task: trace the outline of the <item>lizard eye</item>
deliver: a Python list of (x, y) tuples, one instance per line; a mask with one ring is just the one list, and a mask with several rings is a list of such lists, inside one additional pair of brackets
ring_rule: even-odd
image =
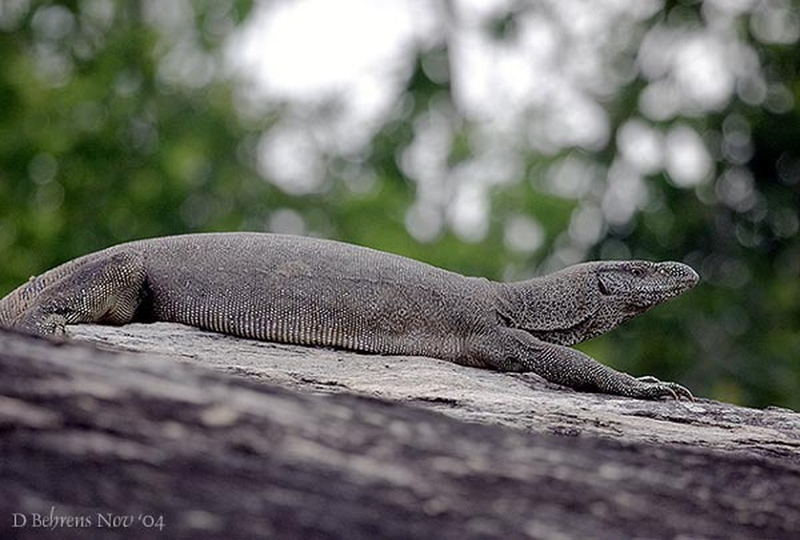
[(644, 273), (644, 272), (641, 268), (635, 267), (631, 269), (631, 273), (634, 277), (639, 278), (643, 277)]

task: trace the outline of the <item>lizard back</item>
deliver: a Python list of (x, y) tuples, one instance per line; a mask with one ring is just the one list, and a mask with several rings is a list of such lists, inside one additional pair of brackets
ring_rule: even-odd
[(112, 250), (133, 250), (141, 253), (147, 270), (145, 294), (136, 318), (142, 320), (161, 320), (179, 322), (243, 337), (300, 344), (328, 346), (388, 354), (414, 354), (456, 358), (462, 349), (461, 336), (466, 337), (492, 310), (479, 299), (488, 297), (475, 292), (489, 283), (485, 280), (470, 278), (404, 257), (344, 243), (297, 236), (256, 233), (209, 233), (144, 240), (116, 246)]

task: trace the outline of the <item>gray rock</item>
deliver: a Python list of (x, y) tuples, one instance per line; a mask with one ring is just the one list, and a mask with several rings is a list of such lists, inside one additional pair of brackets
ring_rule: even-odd
[(693, 402), (668, 400), (653, 402), (599, 394), (582, 393), (551, 384), (535, 374), (511, 374), (461, 366), (434, 359), (419, 357), (379, 356), (242, 339), (171, 323), (153, 323), (116, 327), (87, 325), (68, 327), (72, 338), (112, 349), (156, 354), (296, 390), (356, 394), (422, 406), (465, 421), (508, 426), (543, 433), (570, 435), (605, 436), (635, 442), (696, 445), (706, 448), (730, 449), (754, 455), (771, 456), (782, 455), (797, 460), (800, 441), (800, 416), (791, 411), (758, 411), (702, 399)]
[(533, 375), (508, 375), (422, 358), (376, 356), (242, 340), (168, 323), (119, 327), (83, 326), (69, 328), (74, 343), (55, 343), (0, 331), (0, 536), (22, 538), (73, 536), (83, 538), (523, 538), (796, 538), (800, 527), (800, 416), (792, 411), (750, 409), (704, 400), (694, 402), (648, 401), (573, 392), (550, 384)]

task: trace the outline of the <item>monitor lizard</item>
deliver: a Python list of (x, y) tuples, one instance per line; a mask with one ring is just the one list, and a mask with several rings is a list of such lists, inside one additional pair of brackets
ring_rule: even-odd
[(402, 256), (335, 241), (300, 236), (243, 232), (191, 234), (132, 241), (74, 259), (33, 278), (0, 300), (0, 326), (36, 335), (59, 336), (67, 324), (86, 323), (124, 324), (133, 321), (168, 321), (247, 338), (305, 345), (334, 347), (367, 353), (426, 356), (477, 367), (516, 372), (534, 372), (552, 382), (571, 388), (641, 398), (692, 398), (692, 394), (681, 385), (647, 376), (637, 378), (605, 366), (570, 346), (599, 335), (695, 286), (699, 276), (688, 266), (678, 262), (604, 261), (582, 263), (530, 280), (506, 283), (458, 274)]

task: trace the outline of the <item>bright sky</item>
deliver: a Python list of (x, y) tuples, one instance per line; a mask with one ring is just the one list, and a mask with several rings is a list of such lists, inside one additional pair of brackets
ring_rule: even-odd
[[(421, 29), (415, 20), (411, 4), (405, 0), (335, 0), (301, 0), (274, 4), (262, 4), (253, 15), (242, 38), (241, 61), (248, 65), (258, 64), (260, 68), (253, 73), (255, 80), (270, 94), (281, 97), (317, 97), (319, 93), (346, 89), (356, 80), (384, 71)], [(424, 16), (425, 10), (417, 10)]]

